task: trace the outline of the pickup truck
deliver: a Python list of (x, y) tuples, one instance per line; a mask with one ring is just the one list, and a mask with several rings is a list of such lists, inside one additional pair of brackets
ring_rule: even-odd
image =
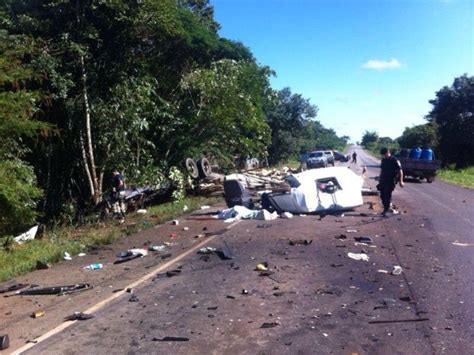
[(441, 163), (439, 160), (416, 159), (401, 157), (397, 154), (393, 155), (400, 161), (404, 176), (409, 176), (414, 178), (425, 179), (428, 183), (432, 183), (435, 179), (437, 172), (440, 167)]

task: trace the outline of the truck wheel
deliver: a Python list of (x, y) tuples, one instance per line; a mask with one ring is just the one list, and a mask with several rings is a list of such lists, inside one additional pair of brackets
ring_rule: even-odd
[(199, 176), (199, 171), (195, 161), (191, 158), (187, 158), (185, 161), (185, 167), (190, 176), (194, 179), (197, 179)]
[(435, 177), (427, 177), (426, 180), (428, 183), (432, 183), (435, 179)]
[(197, 165), (199, 176), (200, 178), (204, 178), (209, 176), (212, 172), (211, 166), (207, 158), (203, 157), (197, 161)]

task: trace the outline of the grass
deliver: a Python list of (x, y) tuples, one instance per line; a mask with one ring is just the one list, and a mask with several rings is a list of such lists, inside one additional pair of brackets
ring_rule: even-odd
[(55, 263), (63, 259), (64, 252), (74, 255), (86, 250), (89, 245), (105, 245), (113, 243), (114, 241), (127, 235), (134, 234), (182, 215), (184, 206), (188, 206), (188, 212), (198, 209), (203, 205), (211, 205), (223, 200), (219, 197), (187, 197), (181, 201), (172, 202), (150, 207), (145, 215), (133, 214), (127, 215), (126, 225), (121, 225), (115, 221), (97, 222), (78, 227), (73, 226), (57, 227), (45, 232), (43, 238), (35, 240), (19, 245), (14, 242), (7, 247), (0, 251), (0, 282), (5, 281), (34, 270), (38, 261), (45, 263)]
[(441, 180), (460, 186), (468, 188), (474, 189), (474, 166), (471, 167), (457, 170), (453, 169), (443, 169), (439, 171), (438, 176)]

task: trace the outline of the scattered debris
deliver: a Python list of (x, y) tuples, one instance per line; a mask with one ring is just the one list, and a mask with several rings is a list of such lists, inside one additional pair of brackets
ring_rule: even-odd
[(262, 263), (259, 263), (256, 267), (256, 271), (267, 271), (268, 269), (268, 263), (266, 262)]
[(33, 287), (29, 289), (17, 292), (16, 295), (58, 295), (65, 294), (92, 289), (92, 286), (89, 284), (78, 284), (74, 285), (61, 286), (47, 287), (42, 288), (38, 287)]
[(298, 245), (307, 245), (311, 244), (313, 240), (301, 239), (303, 240), (289, 240), (289, 245), (293, 246)]
[(354, 237), (354, 240), (357, 242), (367, 244), (372, 244), (372, 238), (368, 237), (361, 236), (363, 237)]
[(172, 220), (171, 224), (174, 225), (179, 225), (179, 220)]
[(260, 328), (264, 329), (267, 328), (271, 328), (276, 327), (280, 325), (280, 322), (276, 321), (274, 322), (266, 322), (262, 324)]
[(85, 270), (94, 270), (103, 269), (103, 264), (101, 263), (93, 263), (89, 265), (88, 265), (82, 268)]
[(347, 238), (348, 237), (344, 234), (341, 234), (334, 237), (337, 239), (340, 240), (346, 240)]
[(162, 338), (153, 338), (152, 341), (179, 341), (177, 342), (185, 341), (189, 341), (189, 338), (185, 337), (178, 337), (170, 336), (166, 336)]
[(145, 209), (139, 209), (135, 212), (138, 214), (146, 214), (147, 212), (147, 210)]
[(16, 291), (26, 287), (30, 285), (28, 284), (16, 283), (9, 286), (3, 287), (5, 288), (0, 289), (0, 294)]
[(154, 246), (149, 246), (148, 250), (150, 251), (154, 251), (161, 252), (166, 250), (167, 246), (165, 245), (156, 245)]
[(139, 302), (139, 299), (137, 295), (133, 294), (132, 295), (129, 299), (128, 301), (131, 302)]
[(265, 229), (263, 228), (268, 228), (272, 227), (272, 224), (259, 224), (258, 223), (257, 228), (261, 228)]
[(350, 233), (356, 233), (359, 231), (355, 229), (349, 229), (345, 232)]
[(185, 212), (189, 210), (189, 209), (187, 205), (183, 206), (183, 210), (182, 208), (183, 212)]
[(199, 207), (202, 209), (200, 210), (210, 209), (210, 206), (206, 205)]
[(0, 350), (3, 350), (8, 348), (9, 346), (9, 338), (8, 334), (3, 334), (5, 335), (0, 335)]
[(248, 293), (250, 292), (246, 289), (242, 289), (241, 294), (246, 295), (250, 294)]
[(393, 275), (399, 275), (401, 274), (403, 270), (401, 266), (397, 265), (396, 264), (393, 268), (392, 272), (390, 273)]
[(86, 256), (86, 253), (79, 253), (77, 256), (81, 257)]
[(115, 261), (114, 264), (118, 264), (122, 263), (127, 262), (134, 259), (147, 256), (149, 252), (145, 249), (130, 249), (125, 252), (121, 252), (117, 254), (118, 260)]
[(379, 273), (388, 274), (388, 271), (383, 269), (380, 269), (376, 271)]
[(87, 320), (95, 317), (94, 316), (93, 314), (88, 314), (81, 312), (75, 312), (75, 313), (69, 316), (65, 317), (65, 320), (69, 321), (73, 321), (78, 320), (80, 321)]
[(227, 295), (226, 298), (235, 300), (237, 298), (235, 296), (231, 295)]
[(42, 310), (39, 310), (34, 312), (31, 315), (32, 318), (39, 318), (44, 316), (45, 314), (46, 313)]
[(367, 254), (363, 253), (353, 253), (349, 252), (347, 255), (349, 258), (360, 261), (369, 261), (369, 256)]
[(452, 243), (452, 245), (464, 247), (474, 246), (474, 244), (470, 243), (464, 243), (458, 242), (456, 239), (456, 241)]
[(280, 218), (285, 219), (289, 219), (293, 218), (293, 214), (289, 212), (283, 212), (282, 214), (281, 212)]
[(17, 244), (22, 244), (27, 241), (34, 240), (38, 230), (39, 225), (33, 227), (26, 232), (14, 238), (15, 242), (19, 243)]
[(411, 297), (409, 296), (403, 296), (399, 298), (401, 301), (405, 302), (409, 302), (411, 301)]
[(189, 231), (189, 227), (183, 227), (183, 231)]
[(67, 252), (64, 252), (64, 256), (63, 259), (69, 261), (73, 260), (72, 259), (71, 255)]
[(199, 254), (208, 255), (213, 253), (218, 249), (211, 247), (205, 247), (198, 250), (198, 252)]

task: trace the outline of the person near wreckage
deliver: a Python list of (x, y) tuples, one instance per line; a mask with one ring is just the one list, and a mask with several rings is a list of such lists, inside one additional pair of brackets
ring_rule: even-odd
[(387, 213), (396, 213), (397, 211), (391, 208), (392, 193), (398, 181), (400, 187), (404, 187), (403, 177), (403, 173), (400, 162), (394, 157), (390, 154), (390, 150), (385, 147), (379, 151), (382, 157), (381, 164), (381, 170), (377, 187), (378, 191), (379, 190), (383, 208), (382, 216), (387, 216)]

